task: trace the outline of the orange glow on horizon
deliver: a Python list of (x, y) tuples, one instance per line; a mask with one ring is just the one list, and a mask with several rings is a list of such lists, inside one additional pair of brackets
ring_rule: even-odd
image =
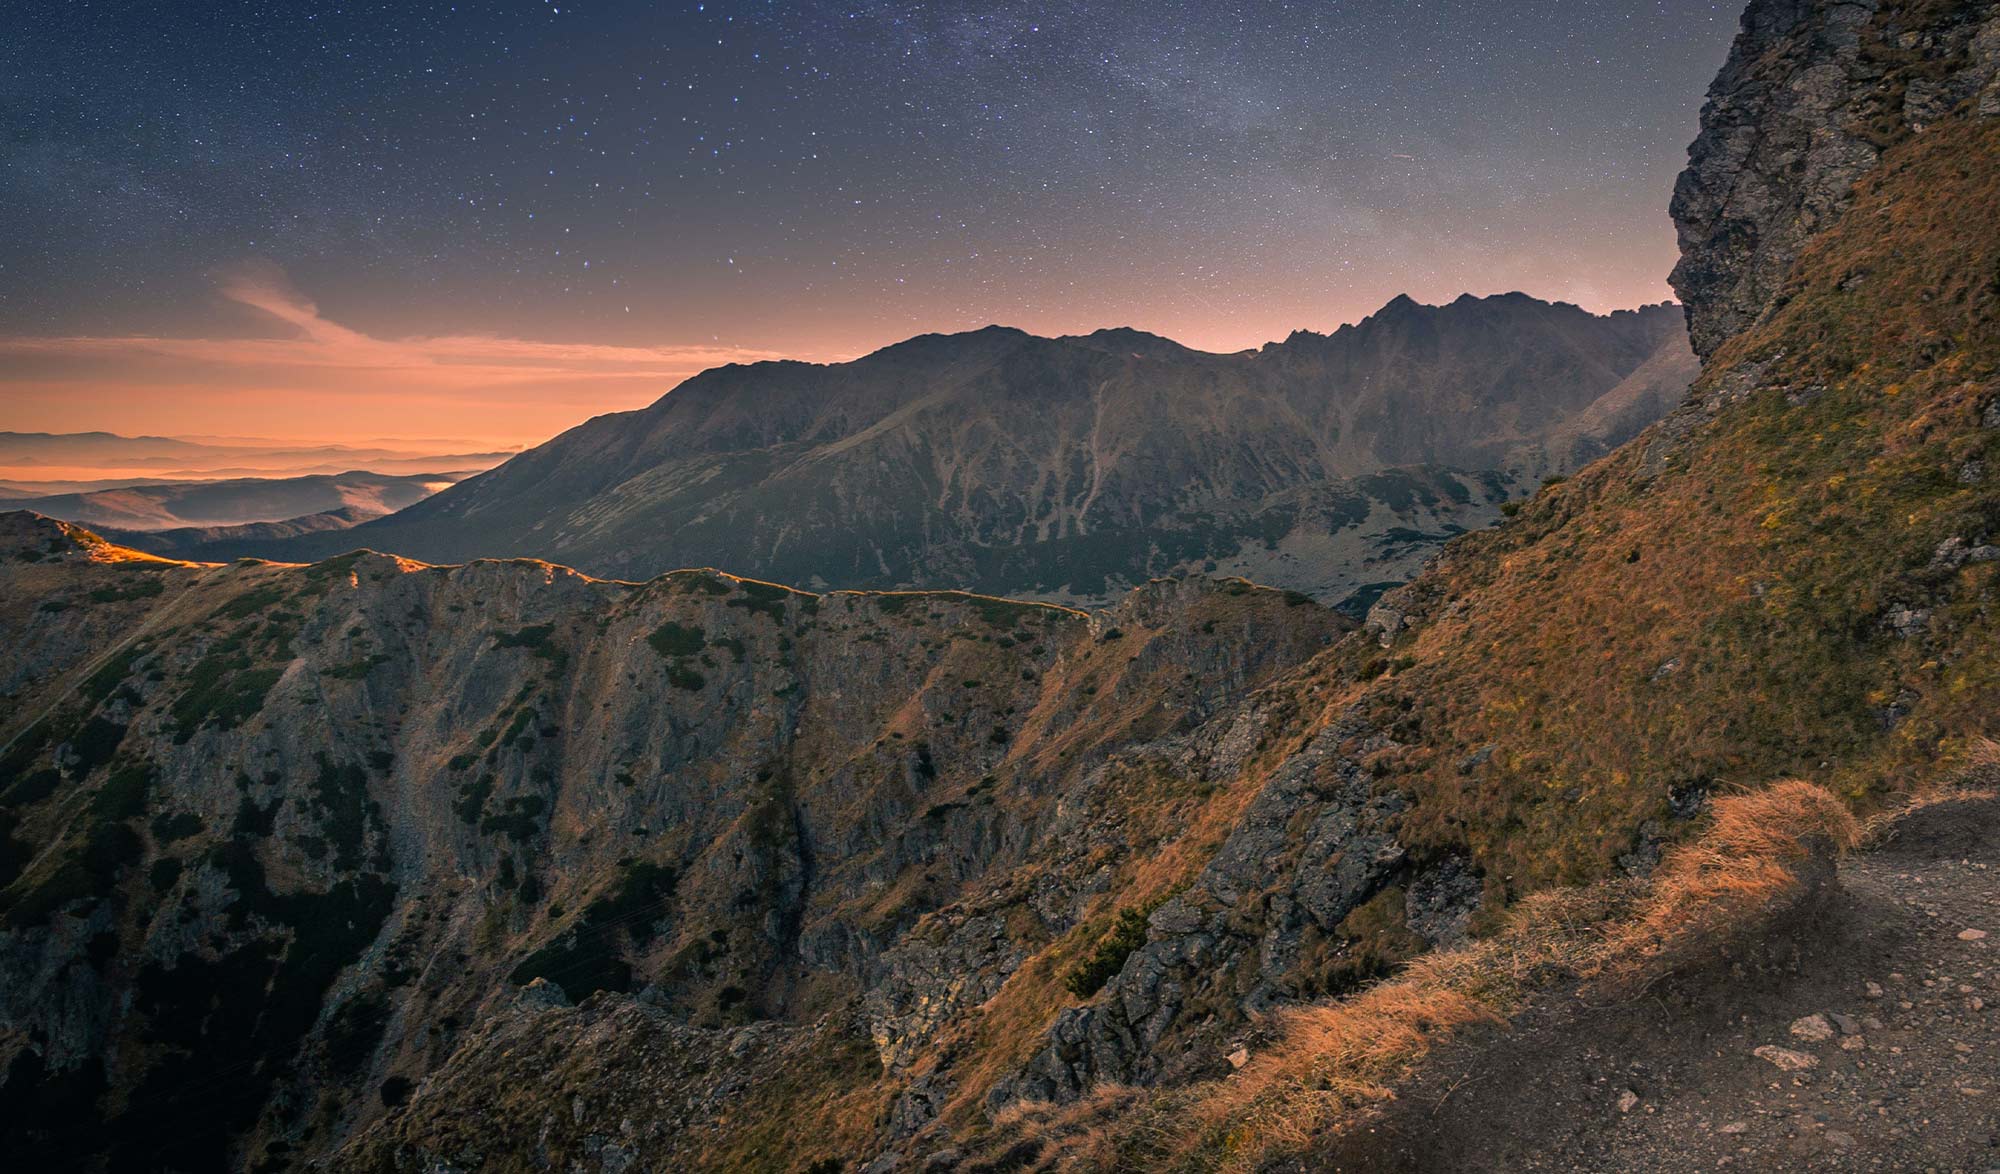
[(378, 339), (322, 317), (316, 306), (273, 275), (236, 275), (221, 286), (224, 296), (291, 330), (291, 337), (175, 338), (145, 336), (0, 338), (0, 397), (6, 401), (0, 428), (16, 431), (110, 431), (128, 435), (224, 434), (315, 444), (375, 443), (385, 437), (436, 437), (492, 449), (535, 445), (593, 415), (645, 406), (693, 374), (713, 366), (781, 357), (777, 353), (713, 345), (629, 346), (547, 342), (484, 335)]
[[(272, 332), (246, 337), (73, 336), (0, 338), (0, 430), (43, 432), (107, 431), (127, 435), (251, 437), (307, 445), (354, 445), (464, 452), (533, 447), (595, 415), (644, 408), (696, 373), (723, 364), (785, 358), (840, 362), (924, 331), (878, 326), (864, 345), (855, 345), (860, 323), (801, 325), (798, 351), (709, 344), (657, 345), (543, 341), (494, 335), (456, 334), (391, 338), (365, 333), (328, 318), (274, 268), (253, 265), (223, 277), (217, 289), (226, 300), (248, 309)], [(1263, 345), (1270, 336), (1255, 325), (1288, 317), (1281, 306), (1195, 307), (1165, 322), (1118, 321), (1121, 311), (1145, 318), (1136, 294), (1106, 297), (1093, 315), (1113, 318), (1082, 328), (1048, 310), (1003, 323), (1043, 334), (1083, 333), (1101, 326), (1133, 325), (1200, 349), (1225, 352)], [(1668, 297), (1664, 285), (1629, 298), (1572, 284), (1549, 295), (1599, 313)], [(969, 322), (935, 328), (946, 332), (987, 324)], [(1356, 321), (1381, 303), (1342, 316)], [(1305, 329), (1332, 329), (1333, 323), (1306, 323)]]

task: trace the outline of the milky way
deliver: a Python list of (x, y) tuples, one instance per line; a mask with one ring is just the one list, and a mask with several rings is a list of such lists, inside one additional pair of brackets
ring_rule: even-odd
[(821, 356), (855, 353), (909, 334), (1003, 322), (1049, 333), (1130, 324), (1222, 350), (1361, 317), (1400, 291), (1428, 300), (1517, 288), (1602, 309), (1663, 298), (1674, 245), (1663, 208), (1740, 5), (1675, 0), (1372, 0), (1350, 3), (510, 3), (77, 3), (29, 5), (0, 42), (0, 98), (8, 133), (0, 174), (0, 335), (229, 334), (274, 329), (215, 292), (245, 263), (281, 272), (330, 319), (375, 336), (475, 334), (626, 345), (722, 346)]

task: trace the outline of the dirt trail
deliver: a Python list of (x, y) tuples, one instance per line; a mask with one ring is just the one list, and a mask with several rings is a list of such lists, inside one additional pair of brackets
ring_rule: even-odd
[(1613, 1006), (1592, 1006), (1582, 997), (1532, 1012), (1511, 1029), (1446, 1048), (1370, 1125), (1335, 1141), (1310, 1169), (1361, 1171), (1930, 1171), (1969, 1174), (2000, 1170), (2000, 802), (1956, 802), (1925, 809), (1903, 821), (1885, 844), (1841, 864), (1838, 887), (1783, 942), (1784, 964), (1686, 982)]

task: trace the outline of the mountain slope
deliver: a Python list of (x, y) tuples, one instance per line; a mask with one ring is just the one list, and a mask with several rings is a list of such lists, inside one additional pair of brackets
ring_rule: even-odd
[[(1864, 810), (1942, 775), (1992, 728), (2000, 687), (1993, 660), (1999, 490), (1989, 473), (2000, 451), (2000, 228), (1971, 210), (2000, 206), (2000, 121), (1987, 114), (2000, 56), (1988, 53), (1953, 116), (1902, 127), (1839, 219), (1805, 243), (1773, 305), (1716, 351), (1688, 404), (1618, 453), (1537, 497), (1510, 525), (1457, 540), (1434, 570), (1384, 599), (1369, 618), (1374, 644), (1346, 643), (1306, 672), (1327, 701), (1297, 762), (1318, 785), (1280, 786), (1292, 768), (1279, 766), (1240, 825), (1191, 885), (1150, 913), (1144, 938), (1095, 1001), (1063, 1012), (1002, 1099), (1048, 1098), (1078, 1105), (1075, 1136), (1137, 1164), (1249, 1163), (1336, 1123), (1347, 1101), (1324, 1071), (1243, 1105), (1214, 1061), (1188, 1085), (1183, 1057), (1214, 1056), (1250, 1035), (1248, 1015), (1267, 999), (1307, 994), (1322, 970), (1317, 933), (1397, 956), (1422, 947), (1406, 934), (1426, 913), (1425, 872), (1459, 860), (1482, 892), (1474, 924), (1491, 928), (1528, 893), (1646, 868), (1718, 791), (1803, 774), (1830, 784)], [(1871, 37), (1951, 52), (1963, 39), (1927, 36), (1927, 21), (1974, 19), (1977, 45), (2000, 46), (2000, 9), (1984, 5), (1882, 5), (1865, 25)], [(1762, 57), (1760, 29), (1801, 5), (1753, 4), (1739, 52), (1773, 73), (1762, 93), (1787, 92), (1786, 70), (1814, 71), (1817, 61)], [(1298, 916), (1315, 861), (1350, 861), (1335, 899)], [(1201, 1135), (1211, 1099), (1266, 1122), (1267, 1135)], [(1029, 1137), (1008, 1167), (1046, 1169), (1074, 1152)], [(1803, 6), (1809, 21), (1847, 22), (1856, 5)], [(1090, 1092), (1133, 1082), (1159, 1089), (1094, 1103)], [(958, 1104), (952, 1127), (977, 1130), (974, 1105)]]
[[(1402, 298), (1365, 322), (1328, 336), (1301, 334), (1257, 352), (1212, 356), (1129, 330), (1050, 340), (996, 327), (969, 335), (918, 338), (842, 366), (772, 363), (707, 371), (645, 410), (598, 418), (442, 496), (360, 530), (357, 542), (431, 560), (529, 554), (624, 578), (706, 563), (800, 585), (875, 588), (955, 586), (1008, 594), (1099, 602), (1150, 576), (1205, 566), (1336, 600), (1365, 583), (1404, 579), (1443, 536), (1490, 523), (1518, 487), (1604, 452), (1663, 411), (1693, 369), (1672, 307), (1594, 317), (1576, 308), (1510, 295), (1425, 308)], [(223, 545), (206, 556), (322, 557), (335, 547), (310, 541), (282, 546)], [(1641, 370), (1652, 378), (1645, 388), (1623, 386)]]
[[(361, 468), (386, 476), (422, 475), (438, 470), (474, 470), (490, 468), (513, 454), (505, 452), (446, 452), (437, 447), (408, 449), (328, 445), (301, 447), (291, 443), (247, 438), (171, 438), (152, 436), (129, 437), (105, 432), (52, 434), (0, 431), (0, 475), (13, 483), (64, 482), (64, 493), (108, 486), (89, 486), (92, 481), (156, 482), (162, 475), (173, 479), (334, 475)], [(51, 490), (27, 491), (45, 497)]]
[[(2000, 34), (2000, 5), (1756, 1), (1734, 63), (1765, 102), (1823, 74), (1817, 50), (1767, 55), (1761, 32), (1780, 18), (1911, 46), (1904, 68), (1971, 95), (1944, 118), (1912, 104), (1842, 213), (1801, 244), (1781, 290), (1714, 354), (1687, 402), (1630, 444), (1525, 504), (1507, 524), (1458, 538), (1434, 570), (1382, 600), (1361, 632), (1304, 599), (1239, 584), (1155, 584), (1105, 615), (949, 593), (812, 595), (704, 571), (624, 585), (529, 561), (434, 568), (367, 553), (304, 567), (167, 565), (38, 518), (1, 519), (1, 732), (0, 1113), (31, 1159), (83, 1150), (114, 1168), (614, 1169), (1259, 1169), (1306, 1161), (1377, 1086), (1381, 1055), (1581, 980), (1563, 952), (1478, 970), (1344, 1050), (1295, 1035), (1413, 956), (1507, 926), (1648, 939), (1649, 922), (1609, 922), (1662, 855), (1714, 821), (1754, 881), (1784, 889), (1852, 815), (1818, 790), (1793, 830), (1707, 814), (1783, 807), (1726, 792), (1804, 773), (1871, 810), (1965, 757), (1999, 712), (2000, 222), (1968, 212), (2000, 205), (2000, 119), (1980, 113), (1998, 83)], [(772, 417), (710, 413), (725, 447), (782, 423)], [(1709, 115), (1754, 127), (1756, 102)]]
[(1462, 1044), (1427, 1059), (1417, 1077), (1299, 1167), (1388, 1173), (1611, 1170), (1665, 1174), (1698, 1169), (1850, 1171), (1988, 1168), (1991, 1164), (1993, 1067), (1986, 1057), (2000, 1039), (2000, 1021), (1989, 1011), (2000, 991), (1988, 939), (1961, 936), (2000, 925), (2000, 805), (1989, 790), (1984, 798), (1931, 803), (1890, 823), (1883, 842), (1842, 861), (1815, 899), (1763, 941), (1769, 964), (1752, 974), (1718, 968), (1645, 998), (1545, 1000), (1505, 1032), (1475, 1030)]
[[(1966, 210), (2000, 206), (2000, 124), (1971, 107), (1892, 143), (1843, 216), (1804, 244), (1772, 311), (1719, 349), (1687, 405), (1623, 450), (1535, 499), (1507, 526), (1458, 539), (1436, 570), (1383, 600), (1367, 638), (1353, 638), (1248, 701), (1237, 718), (1264, 750), (1244, 759), (1216, 744), (1176, 757), (1129, 752), (1131, 777), (1214, 790), (1185, 821), (1187, 853), (1139, 861), (1111, 855), (1111, 884), (1068, 935), (1006, 934), (1025, 958), (978, 1008), (908, 1039), (886, 1036), (879, 1132), (903, 1161), (978, 1169), (1253, 1168), (1306, 1144), (1350, 1107), (1337, 1067), (1241, 1094), (1231, 1070), (1287, 1045), (1256, 1018), (1274, 1009), (1338, 998), (1412, 952), (1496, 925), (1532, 893), (1647, 869), (1696, 826), (1713, 793), (1801, 773), (1829, 783), (1865, 810), (1950, 771), (2000, 708), (1994, 663), (1995, 445), (2000, 443), (2000, 230)], [(643, 1015), (601, 1006), (500, 1017), (435, 1078), (425, 1100), (371, 1132), (361, 1155), (450, 1158), (473, 1152), (477, 1105), (525, 1073), (502, 1054), (529, 1040), (578, 1069), (551, 1077), (566, 1092), (606, 1069), (635, 1073), (582, 1103), (575, 1119), (516, 1101), (537, 1138), (591, 1168), (650, 1143), (616, 1136), (615, 1123), (657, 1091), (684, 1114), (698, 1090), (661, 1090), (626, 1047), (666, 1046)], [(953, 987), (949, 975), (990, 972), (987, 933), (1031, 892), (1077, 893), (1092, 857), (1077, 850), (931, 917), (912, 936), (937, 943), (900, 1005), (923, 1009)], [(830, 1107), (793, 1128), (765, 1103), (747, 1105), (766, 1168), (803, 1168), (814, 1153), (867, 1164), (872, 1150), (828, 1129), (861, 1113)], [(1883, 7), (1873, 36), (1926, 44), (1924, 21), (1961, 10)], [(1089, 807), (1092, 827), (1127, 827), (1141, 818), (1110, 792)], [(1063, 1130), (1017, 1108), (1044, 1100), (1070, 1106)], [(1742, 53), (1759, 53), (1757, 31), (1778, 3), (1753, 5)], [(2000, 14), (1976, 5), (1991, 45)], [(1844, 21), (1849, 6), (1829, 5), (1811, 18)], [(1777, 59), (1765, 68), (1813, 70), (1816, 62)], [(750, 1063), (784, 1065), (775, 1046)], [(700, 1114), (673, 1119), (729, 1130)]]
[(710, 572), (683, 572), (643, 585), (607, 583), (532, 561), (433, 568), (366, 553), (308, 567), (181, 565), (120, 550), (77, 528), (18, 512), (0, 516), (0, 636), (6, 637), (5, 752), (0, 757), (0, 1118), (23, 1160), (46, 1166), (100, 1158), (112, 1168), (219, 1168), (241, 1153), (325, 1152), (451, 1053), (465, 1029), (537, 977), (575, 994), (642, 991), (704, 1039), (754, 1021), (811, 1026), (844, 1065), (873, 1053), (865, 1024), (898, 1019), (862, 999), (916, 919), (1048, 852), (1120, 746), (1185, 743), (1244, 694), (1353, 626), (1309, 601), (1247, 584), (1154, 584), (1103, 616), (953, 593), (818, 596)]

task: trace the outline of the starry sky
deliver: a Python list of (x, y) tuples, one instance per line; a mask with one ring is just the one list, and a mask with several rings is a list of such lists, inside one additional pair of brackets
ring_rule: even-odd
[(646, 404), (694, 369), (739, 358), (847, 358), (910, 335), (1004, 323), (1047, 334), (1135, 326), (1222, 351), (1361, 318), (1400, 292), (1428, 301), (1517, 289), (1602, 310), (1664, 300), (1675, 246), (1664, 208), (1742, 5), (1681, 0), (995, 0), (490, 1), (66, 0), (17, 11), (0, 46), (0, 429), (238, 433), (324, 439), (419, 435), (529, 444), (594, 413)]

